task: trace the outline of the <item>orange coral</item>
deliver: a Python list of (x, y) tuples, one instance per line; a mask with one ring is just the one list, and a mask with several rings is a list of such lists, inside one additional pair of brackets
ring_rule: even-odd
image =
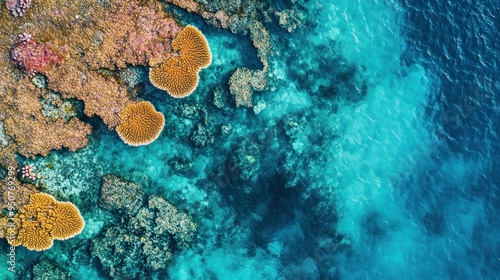
[(150, 80), (153, 85), (158, 88), (167, 91), (172, 97), (179, 98), (185, 97), (191, 94), (197, 87), (199, 78), (197, 72), (186, 70), (182, 65), (181, 59), (177, 57), (178, 58), (171, 58), (166, 62), (157, 67), (151, 69), (149, 75)]
[(23, 245), (30, 250), (43, 251), (52, 247), (54, 239), (63, 240), (76, 236), (83, 230), (85, 223), (77, 207), (73, 204), (69, 202), (58, 202), (50, 195), (43, 193), (36, 193), (31, 195), (29, 204), (22, 207), (14, 217), (16, 223), (16, 227), (7, 229), (10, 236), (12, 232), (17, 237), (13, 239), (8, 238), (7, 240), (11, 245), (16, 246)]
[(147, 101), (143, 101), (138, 103), (129, 105), (123, 110), (119, 114), (121, 121), (120, 125), (116, 129), (121, 139), (126, 143), (132, 146), (148, 145), (158, 138), (163, 128), (165, 122), (163, 114), (159, 112), (157, 112), (151, 103)]
[(164, 63), (150, 69), (149, 77), (152, 84), (159, 89), (167, 91), (172, 97), (181, 98), (189, 96), (197, 87), (199, 78), (198, 73), (200, 69), (208, 67), (210, 65), (212, 58), (208, 43), (206, 39), (200, 31), (195, 26), (186, 26), (171, 43), (174, 50), (179, 52), (179, 57), (171, 57)]
[(172, 48), (176, 51), (178, 51), (180, 56), (182, 60), (182, 66), (190, 70), (195, 71), (199, 71), (200, 68), (204, 68), (208, 67), (211, 63), (212, 58), (208, 43), (206, 39), (202, 33), (195, 26), (188, 25), (179, 33), (172, 43)]
[(54, 213), (57, 218), (57, 223), (52, 225), (52, 238), (61, 240), (65, 240), (75, 236), (79, 234), (82, 230), (84, 226), (84, 222), (83, 219), (80, 219), (81, 215), (78, 209), (75, 205), (69, 202), (58, 202), (58, 206), (54, 209)]

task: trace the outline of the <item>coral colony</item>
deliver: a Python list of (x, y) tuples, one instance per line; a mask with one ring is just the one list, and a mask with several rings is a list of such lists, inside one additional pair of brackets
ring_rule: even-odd
[(11, 11), (12, 15), (16, 17), (22, 17), (28, 10), (31, 6), (33, 0), (7, 0), (6, 2), (6, 6), (9, 11)]
[(34, 171), (35, 169), (33, 164), (29, 164), (22, 167), (21, 172), (22, 175), (20, 176), (23, 178), (27, 178), (33, 180), (33, 181), (37, 179), (37, 175)]
[(62, 61), (62, 54), (47, 44), (38, 42), (32, 38), (32, 35), (24, 33), (18, 36), (20, 41), (12, 50), (11, 55), (12, 60), (17, 63), (20, 67), (26, 71), (29, 77), (33, 77), (39, 73), (44, 73)]

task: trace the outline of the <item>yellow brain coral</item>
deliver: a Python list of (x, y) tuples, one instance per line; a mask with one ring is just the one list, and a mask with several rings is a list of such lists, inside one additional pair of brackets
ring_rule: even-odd
[(195, 26), (186, 26), (177, 36), (172, 42), (172, 46), (174, 50), (179, 52), (179, 56), (170, 58), (165, 62), (156, 67), (151, 68), (149, 75), (150, 80), (153, 85), (158, 88), (166, 91), (172, 96), (176, 98), (182, 98), (190, 95), (197, 87), (199, 78), (198, 73), (200, 69), (208, 67), (210, 65), (212, 58), (208, 43), (206, 39), (200, 31)]
[(150, 80), (155, 87), (167, 91), (172, 97), (181, 98), (188, 96), (196, 89), (199, 80), (197, 72), (188, 70), (182, 66), (181, 58), (175, 57), (176, 58), (171, 58), (166, 62), (157, 67), (151, 69), (149, 74)]
[(143, 101), (135, 104), (130, 104), (123, 110), (119, 114), (121, 122), (116, 129), (121, 139), (126, 143), (132, 146), (148, 145), (158, 138), (164, 126), (165, 121), (162, 113), (156, 111), (152, 104), (146, 101)]
[(190, 70), (197, 71), (201, 68), (207, 68), (211, 63), (212, 58), (208, 43), (208, 42), (202, 33), (195, 26), (187, 25), (182, 31), (178, 33), (177, 37), (172, 41), (172, 46), (174, 50), (179, 52), (179, 56), (182, 58), (183, 66)]
[(22, 245), (31, 250), (41, 251), (46, 250), (52, 247), (54, 239), (63, 240), (76, 236), (83, 230), (85, 223), (77, 207), (73, 204), (69, 202), (58, 202), (50, 195), (42, 193), (35, 193), (30, 196), (30, 203), (20, 208), (18, 213), (14, 217), (16, 228), (9, 228), (9, 236), (12, 230), (16, 238), (13, 239), (7, 238), (10, 245), (17, 246)]

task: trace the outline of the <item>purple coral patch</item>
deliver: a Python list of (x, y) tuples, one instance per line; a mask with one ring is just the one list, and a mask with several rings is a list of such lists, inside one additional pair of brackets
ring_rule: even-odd
[(32, 77), (37, 74), (46, 72), (56, 65), (59, 65), (63, 57), (61, 53), (47, 44), (35, 41), (29, 34), (24, 34), (19, 36), (21, 41), (11, 50), (11, 57), (21, 68), (27, 72), (30, 77)]
[(22, 17), (28, 10), (31, 6), (32, 2), (32, 0), (7, 0), (6, 2), (6, 6), (9, 11), (11, 11), (12, 15), (16, 17)]

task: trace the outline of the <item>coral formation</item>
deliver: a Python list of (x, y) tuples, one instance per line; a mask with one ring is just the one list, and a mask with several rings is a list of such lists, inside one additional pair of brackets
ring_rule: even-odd
[(296, 12), (294, 9), (285, 9), (287, 10), (280, 11), (276, 11), (275, 14), (278, 19), (279, 23), (279, 25), (285, 29), (290, 33), (295, 31), (301, 24), (302, 20), (300, 18), (301, 14)]
[(150, 69), (149, 76), (150, 81), (155, 87), (168, 92), (172, 97), (179, 98), (183, 98), (189, 96), (197, 87), (199, 78), (197, 72), (193, 71), (189, 71), (182, 66), (181, 58), (177, 57), (174, 58), (171, 58), (165, 63)]
[[(238, 103), (238, 106), (252, 107), (252, 97), (253, 91), (262, 91), (266, 85), (268, 79), (267, 74), (269, 66), (268, 58), (271, 54), (271, 46), (269, 33), (262, 22), (271, 22), (271, 16), (274, 12), (272, 8), (264, 1), (243, 0), (239, 1), (226, 1), (220, 0), (216, 1), (200, 0), (166, 0), (166, 2), (171, 3), (190, 12), (194, 12), (200, 15), (209, 23), (218, 28), (229, 29), (234, 33), (240, 33), (245, 34), (250, 33), (250, 37), (257, 51), (263, 66), (263, 70), (241, 70), (237, 69), (233, 75), (241, 75), (242, 73), (251, 72), (245, 76), (246, 80), (258, 78), (261, 86), (256, 87), (251, 82), (242, 87), (233, 86), (230, 90), (232, 95), (239, 96), (245, 96), (245, 101)], [(234, 77), (233, 81), (238, 78)]]
[(168, 17), (162, 10), (161, 3), (156, 1), (124, 1), (110, 1), (103, 13), (101, 18), (96, 21), (97, 28), (93, 33), (93, 42), (86, 48), (84, 61), (94, 69), (104, 68), (111, 69), (118, 69), (127, 67), (127, 65), (145, 65), (154, 66), (165, 61), (174, 54), (171, 48), (172, 39), (177, 35), (181, 28), (174, 20)]
[(59, 65), (63, 59), (63, 54), (55, 48), (45, 43), (41, 43), (33, 39), (30, 34), (21, 34), (19, 36), (20, 42), (11, 51), (11, 58), (16, 63), (25, 71), (26, 71), (29, 77), (33, 77), (39, 73), (45, 73), (51, 70), (55, 66)]
[(190, 138), (193, 144), (197, 147), (205, 147), (205, 146), (213, 144), (215, 140), (213, 133), (209, 127), (201, 123), (198, 123)]
[(186, 249), (194, 239), (197, 228), (196, 224), (192, 220), (186, 213), (180, 212), (171, 204), (162, 198), (154, 195), (149, 197), (148, 205), (150, 209), (157, 209), (155, 221), (156, 225), (154, 229), (155, 233), (160, 235), (167, 232), (172, 235), (179, 249)]
[(123, 179), (113, 175), (106, 175), (103, 179), (99, 202), (99, 206), (110, 211), (111, 209), (118, 210), (122, 209), (129, 215), (135, 215), (143, 203), (143, 193), (140, 185), (123, 180)]
[(159, 112), (157, 112), (151, 103), (146, 101), (142, 101), (135, 104), (129, 104), (124, 110), (119, 113), (121, 120), (120, 124), (116, 129), (117, 132), (122, 140), (129, 145), (134, 146), (146, 145), (151, 143), (158, 138), (164, 126), (165, 120), (163, 114)]
[(62, 280), (71, 279), (68, 272), (63, 268), (56, 264), (53, 260), (43, 259), (36, 264), (29, 270), (23, 275), (23, 279), (27, 279), (42, 280), (46, 279), (55, 280)]
[(33, 0), (7, 0), (6, 3), (6, 8), (11, 12), (14, 17), (22, 17), (28, 10), (31, 6)]
[[(44, 116), (53, 119), (61, 119), (68, 120), (79, 115), (81, 111), (80, 109), (79, 102), (74, 100), (67, 100), (62, 99), (59, 95), (51, 91), (50, 91), (39, 100), (42, 106), (41, 111)], [(41, 77), (39, 75), (35, 77)]]
[(257, 179), (261, 166), (260, 159), (261, 157), (259, 148), (256, 144), (248, 141), (243, 141), (233, 154), (226, 164), (228, 165), (228, 169), (230, 170), (232, 174), (243, 180), (250, 180), (254, 181)]
[(230, 93), (235, 96), (236, 106), (253, 107), (253, 98), (252, 100), (253, 89), (261, 90), (265, 88), (266, 82), (263, 71), (253, 71), (243, 67), (244, 68), (239, 68), (234, 72), (229, 81), (229, 85)]
[[(119, 224), (109, 226), (102, 231), (92, 242), (90, 249), (92, 256), (98, 259), (113, 279), (142, 279), (148, 271), (153, 271), (166, 268), (172, 258), (172, 252), (179, 249), (186, 249), (192, 242), (198, 229), (196, 225), (188, 215), (179, 211), (171, 204), (162, 198), (154, 195), (148, 197), (148, 205), (139, 205), (143, 200), (142, 192), (138, 192), (140, 185), (125, 181), (112, 175), (107, 175), (101, 190), (101, 194), (108, 193), (113, 197), (100, 197), (106, 201), (103, 205), (106, 209), (113, 210), (125, 211), (127, 215), (121, 218)], [(117, 191), (103, 190), (113, 187), (126, 187), (128, 191)], [(132, 201), (135, 207), (125, 207), (126, 201)], [(137, 206), (142, 206), (137, 212)], [(137, 198), (130, 198), (134, 194)]]
[[(56, 119), (60, 114), (45, 110), (41, 113), (40, 98), (46, 97), (49, 90), (57, 92), (63, 100), (72, 98), (84, 101), (84, 112), (88, 117), (99, 116), (111, 130), (121, 123), (118, 114), (129, 104), (133, 102), (134, 90), (128, 92), (127, 85), (121, 83), (114, 77), (97, 70), (102, 68), (113, 69), (124, 68), (128, 65), (142, 65), (155, 66), (176, 55), (171, 46), (172, 40), (180, 30), (178, 24), (164, 13), (161, 3), (157, 1), (121, 1), (117, 0), (103, 1), (76, 0), (64, 5), (57, 1), (48, 0), (39, 5), (32, 5), (29, 12), (14, 20), (9, 13), (0, 13), (0, 23), (2, 30), (0, 37), (0, 67), (3, 71), (0, 77), (0, 137), (0, 162), (4, 167), (10, 162), (15, 162), (15, 154), (19, 153), (24, 156), (46, 155), (52, 150), (66, 147), (73, 151), (87, 145), (87, 137), (90, 133), (90, 126), (75, 118), (67, 120)], [(18, 9), (13, 7), (32, 1), (20, 0), (8, 0), (7, 5), (19, 14)], [(45, 76), (43, 83), (28, 78), (40, 72)]]
[(208, 42), (203, 34), (196, 27), (189, 25), (182, 29), (172, 43), (172, 47), (174, 50), (179, 52), (179, 56), (181, 59), (182, 66), (190, 71), (198, 71), (198, 69), (207, 67), (211, 64), (212, 58)]
[(198, 73), (200, 69), (208, 67), (212, 59), (208, 43), (203, 34), (195, 27), (188, 25), (182, 30), (172, 42), (172, 46), (174, 50), (179, 52), (179, 57), (170, 58), (164, 63), (157, 67), (151, 68), (149, 75), (150, 80), (153, 85), (158, 88), (167, 91), (172, 97), (181, 98), (189, 96), (197, 87), (199, 78)]
[(34, 181), (37, 177), (37, 174), (33, 172), (35, 168), (34, 168), (33, 164), (31, 164), (29, 165), (23, 166), (21, 170), (22, 174), (21, 178), (25, 178), (25, 177), (30, 179)]
[[(0, 200), (1, 204), (0, 205), (0, 209), (7, 209), (11, 206), (16, 210), (17, 210), (24, 205), (28, 204), (31, 194), (38, 192), (35, 186), (31, 184), (22, 183), (17, 180), (11, 181), (14, 183), (9, 184), (8, 176), (0, 181), (1, 190), (2, 192), (2, 196)], [(8, 201), (14, 201), (14, 204), (12, 205), (8, 205)], [(9, 194), (13, 199), (15, 200), (9, 199)], [(13, 188), (9, 188), (9, 186), (13, 186)]]
[(16, 246), (22, 245), (31, 250), (42, 251), (51, 248), (54, 239), (63, 240), (68, 239), (77, 235), (83, 230), (85, 223), (77, 207), (73, 204), (69, 202), (57, 202), (53, 196), (43, 193), (36, 193), (31, 195), (29, 204), (22, 206), (14, 216), (16, 223), (16, 227), (8, 229), (9, 236), (13, 234), (17, 237), (13, 239), (8, 238), (7, 240), (11, 245)]

